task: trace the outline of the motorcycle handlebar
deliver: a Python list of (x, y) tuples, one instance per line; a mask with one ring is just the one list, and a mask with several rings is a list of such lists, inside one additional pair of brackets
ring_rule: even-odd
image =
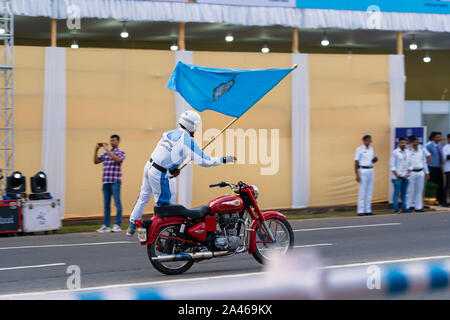
[(215, 187), (222, 187), (220, 188), (225, 187), (228, 185), (227, 183), (222, 181), (222, 182), (216, 184), (212, 184), (209, 186), (210, 188)]
[(215, 187), (220, 187), (222, 188), (228, 186), (232, 189), (234, 190), (239, 189), (239, 190), (244, 187), (248, 185), (241, 181), (239, 181), (237, 185), (234, 185), (228, 182), (223, 182), (223, 181), (216, 184), (213, 184), (209, 185), (210, 188)]

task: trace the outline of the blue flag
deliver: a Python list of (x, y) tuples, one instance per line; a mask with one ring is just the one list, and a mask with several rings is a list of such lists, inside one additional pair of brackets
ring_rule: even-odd
[(292, 71), (292, 69), (269, 69), (247, 70), (211, 68), (178, 62), (178, 63), (168, 82), (167, 87), (179, 93), (195, 109), (199, 111), (212, 110), (233, 117), (239, 117), (243, 114), (250, 108)]

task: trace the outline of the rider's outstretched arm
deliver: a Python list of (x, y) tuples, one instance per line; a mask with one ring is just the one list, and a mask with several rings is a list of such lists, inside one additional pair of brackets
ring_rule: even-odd
[(184, 134), (183, 141), (184, 148), (185, 154), (188, 154), (194, 162), (204, 167), (217, 166), (224, 163), (223, 158), (215, 157), (210, 157), (204, 154), (198, 145), (188, 134)]

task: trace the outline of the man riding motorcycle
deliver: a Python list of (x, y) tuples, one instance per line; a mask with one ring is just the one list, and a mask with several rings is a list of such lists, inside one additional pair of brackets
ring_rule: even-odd
[(159, 206), (175, 204), (176, 198), (176, 180), (171, 178), (179, 175), (180, 171), (178, 167), (189, 157), (198, 164), (204, 167), (217, 166), (221, 164), (234, 162), (237, 158), (232, 156), (220, 157), (210, 157), (204, 154), (201, 149), (193, 139), (194, 133), (201, 122), (201, 117), (197, 112), (189, 110), (182, 113), (178, 121), (180, 128), (168, 132), (164, 132), (152, 154), (150, 159), (145, 165), (140, 193), (130, 217), (130, 226), (127, 231), (127, 235), (131, 236), (135, 233), (136, 227), (134, 222), (141, 219), (145, 207), (153, 193), (155, 205)]

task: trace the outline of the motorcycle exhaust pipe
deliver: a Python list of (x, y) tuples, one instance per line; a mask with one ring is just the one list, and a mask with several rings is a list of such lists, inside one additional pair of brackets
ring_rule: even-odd
[(232, 251), (215, 251), (217, 252), (205, 251), (207, 252), (188, 253), (176, 254), (159, 256), (157, 257), (152, 257), (152, 261), (167, 262), (175, 261), (196, 260), (208, 259), (216, 257), (229, 255), (232, 254)]

